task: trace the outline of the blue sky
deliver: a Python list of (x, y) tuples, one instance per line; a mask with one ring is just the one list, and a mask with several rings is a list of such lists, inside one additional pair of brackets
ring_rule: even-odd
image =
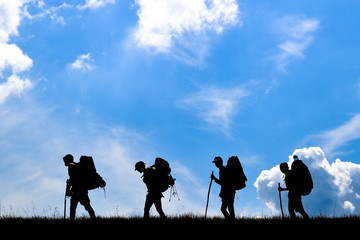
[[(274, 181), (282, 181), (276, 166), (297, 152), (317, 175), (313, 176), (318, 187), (326, 175), (329, 193), (320, 195), (321, 186), (303, 201), (310, 214), (328, 213), (347, 214), (360, 212), (360, 173), (359, 166), (360, 112), (359, 19), (358, 12), (360, 5), (357, 1), (349, 1), (345, 4), (341, 1), (289, 1), (183, 0), (162, 1), (158, 0), (88, 0), (66, 1), (26, 0), (0, 1), (0, 71), (0, 176), (2, 184), (0, 191), (2, 214), (12, 212), (21, 215), (62, 211), (64, 183), (68, 173), (62, 163), (62, 157), (71, 152), (77, 160), (82, 155), (93, 155), (100, 173), (108, 183), (106, 200), (100, 189), (90, 193), (95, 211), (101, 215), (141, 215), (146, 191), (139, 174), (133, 171), (134, 164), (141, 160), (151, 165), (158, 155), (168, 160), (171, 164), (181, 200), (168, 201), (168, 193), (163, 201), (165, 212), (173, 214), (188, 213), (203, 214), (210, 174), (215, 168), (210, 161), (217, 155), (226, 159), (234, 154), (239, 156), (249, 180), (246, 189), (239, 192), (235, 205), (237, 214), (249, 216), (279, 214)], [(219, 186), (213, 186), (210, 204), (210, 214), (220, 214)]]

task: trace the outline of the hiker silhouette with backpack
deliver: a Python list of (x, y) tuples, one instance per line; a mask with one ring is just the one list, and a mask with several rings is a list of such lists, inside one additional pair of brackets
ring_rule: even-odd
[(221, 186), (220, 194), (219, 195), (222, 201), (221, 210), (226, 220), (235, 220), (234, 200), (237, 189), (238, 190), (245, 188), (247, 179), (244, 173), (240, 162), (237, 156), (233, 156), (229, 158), (226, 166), (223, 165), (223, 161), (221, 157), (218, 156), (212, 161), (219, 170), (219, 178), (216, 178), (212, 172), (211, 179)]
[(313, 183), (311, 175), (306, 165), (295, 155), (293, 157), (294, 161), (291, 166), (290, 170), (288, 164), (284, 162), (280, 164), (280, 171), (285, 174), (285, 179), (286, 188), (278, 187), (278, 192), (285, 191), (289, 191), (288, 196), (288, 209), (290, 216), (292, 220), (296, 220), (296, 213), (294, 212), (299, 212), (305, 220), (309, 220), (309, 216), (304, 209), (302, 202), (302, 197), (310, 194), (313, 188)]
[(74, 158), (71, 154), (67, 154), (67, 155), (63, 157), (64, 164), (68, 167), (68, 172), (69, 178), (66, 182), (65, 202), (64, 211), (64, 218), (66, 213), (66, 197), (70, 197), (70, 220), (74, 220), (76, 213), (76, 209), (79, 202), (83, 205), (85, 209), (89, 214), (91, 219), (96, 219), (95, 213), (93, 209), (90, 204), (90, 199), (88, 195), (88, 191), (99, 187), (105, 188), (106, 183), (96, 171), (94, 163), (92, 157), (88, 156), (81, 156), (79, 163), (74, 162)]
[(135, 170), (143, 174), (142, 178), (144, 183), (145, 183), (147, 188), (147, 192), (144, 209), (144, 219), (149, 219), (149, 214), (151, 206), (154, 204), (156, 209), (160, 216), (160, 219), (166, 219), (165, 215), (162, 208), (161, 198), (164, 197), (162, 193), (167, 190), (169, 186), (174, 186), (175, 180), (170, 174), (171, 170), (169, 163), (165, 160), (161, 158), (155, 158), (155, 164), (150, 167), (146, 168), (145, 163), (140, 161), (135, 164)]

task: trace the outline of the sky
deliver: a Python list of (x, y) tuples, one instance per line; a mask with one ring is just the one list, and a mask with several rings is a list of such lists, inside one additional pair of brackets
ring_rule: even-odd
[[(280, 215), (277, 182), (285, 185), (278, 165), (282, 162), (291, 162), (295, 153), (308, 165), (314, 179), (314, 188), (311, 194), (303, 198), (304, 206), (310, 216), (360, 214), (360, 67), (359, 63), (360, 47), (360, 3), (356, 1), (307, 1), (167, 0), (11, 0), (0, 0), (0, 183), (0, 216), (62, 216), (67, 170), (61, 158), (70, 152), (77, 160), (83, 155), (92, 155), (98, 171), (107, 183), (106, 196), (101, 188), (89, 193), (94, 211), (101, 216), (142, 216), (146, 190), (140, 173), (133, 171), (136, 161), (144, 161), (149, 167), (157, 156), (170, 162), (179, 197), (170, 197), (170, 191), (164, 193), (163, 203), (164, 213), (171, 215), (191, 213), (199, 215), (204, 214), (211, 172), (219, 173), (211, 162), (215, 156), (221, 156), (226, 161), (231, 156), (238, 155), (248, 179), (246, 188), (238, 192), (235, 201), (236, 215), (250, 217)], [(220, 215), (219, 185), (212, 184), (208, 215)], [(283, 192), (283, 206), (287, 206), (287, 195)], [(79, 206), (78, 215), (87, 213)]]

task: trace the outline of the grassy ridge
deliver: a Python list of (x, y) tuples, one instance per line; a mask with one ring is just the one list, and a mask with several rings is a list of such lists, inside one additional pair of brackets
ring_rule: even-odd
[[(219, 236), (220, 237), (250, 234), (250, 236), (255, 234), (256, 238), (269, 236), (276, 237), (289, 235), (293, 236), (314, 238), (315, 234), (323, 236), (345, 236), (354, 237), (358, 232), (360, 228), (360, 217), (356, 216), (333, 218), (325, 218), (319, 217), (313, 218), (309, 221), (300, 220), (294, 221), (287, 219), (283, 220), (277, 217), (260, 219), (250, 218), (239, 218), (230, 222), (220, 218), (212, 218), (206, 219), (196, 216), (182, 216), (178, 217), (171, 217), (166, 220), (161, 220), (157, 218), (146, 220), (139, 218), (99, 218), (96, 220), (91, 220), (84, 218), (73, 221), (56, 218), (0, 218), (0, 226), (3, 230), (16, 228), (21, 230), (18, 234), (27, 233), (42, 233), (51, 232), (54, 236), (69, 238), (69, 232), (74, 240), (77, 233), (82, 237), (87, 236), (92, 237), (96, 235), (104, 235), (112, 236), (125, 235), (141, 237), (157, 236), (166, 237), (172, 239), (192, 236), (209, 237)], [(13, 229), (10, 233), (14, 233)]]
[(277, 217), (257, 219), (255, 218), (239, 218), (233, 221), (227, 221), (221, 218), (212, 218), (204, 219), (203, 217), (187, 215), (185, 216), (171, 217), (166, 220), (162, 220), (155, 218), (149, 220), (145, 220), (139, 217), (123, 218), (125, 217), (100, 218), (93, 220), (82, 218), (71, 221), (67, 219), (39, 217), (21, 218), (0, 218), (0, 229), (3, 236), (10, 236), (17, 239), (41, 239), (80, 240), (93, 239), (97, 240), (118, 239), (152, 239), (157, 240), (161, 239), (172, 240), (178, 239), (183, 240), (191, 240), (195, 239), (204, 240), (217, 239), (221, 240), (232, 239), (238, 240), (249, 239), (273, 239), (290, 240), (294, 239), (305, 240), (309, 240), (317, 238), (322, 239), (334, 239), (339, 238), (343, 240), (357, 237), (360, 227), (360, 216), (355, 216), (332, 218), (316, 217), (308, 221), (301, 220), (293, 221)]

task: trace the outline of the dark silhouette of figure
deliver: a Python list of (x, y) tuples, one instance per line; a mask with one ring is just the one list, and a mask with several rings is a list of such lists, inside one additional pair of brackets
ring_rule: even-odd
[(69, 180), (68, 178), (67, 182), (66, 196), (70, 196), (70, 220), (74, 220), (76, 213), (76, 209), (79, 202), (83, 205), (85, 209), (89, 214), (91, 219), (96, 219), (95, 213), (93, 209), (90, 204), (90, 201), (87, 188), (82, 176), (79, 163), (75, 163), (72, 155), (70, 154), (65, 155), (63, 158), (64, 163), (68, 168)]
[(235, 218), (234, 201), (235, 195), (235, 191), (232, 187), (230, 180), (225, 167), (223, 164), (223, 162), (222, 158), (218, 156), (219, 157), (215, 157), (213, 161), (212, 161), (219, 170), (219, 179), (214, 176), (212, 172), (211, 176), (211, 180), (212, 179), (218, 184), (221, 186), (220, 194), (219, 195), (222, 201), (221, 210), (226, 220), (234, 220)]
[[(296, 175), (295, 175), (293, 170), (290, 170), (288, 164), (284, 162), (280, 164), (280, 168), (281, 172), (285, 174), (285, 179), (286, 188), (284, 188), (278, 187), (278, 191), (289, 191), (288, 196), (288, 209), (290, 216), (292, 220), (296, 220), (296, 216), (295, 211), (300, 213), (303, 217), (305, 220), (309, 220), (309, 216), (308, 215), (305, 211), (302, 203), (300, 190), (298, 188), (299, 184), (299, 180)], [(294, 156), (294, 159), (297, 158), (297, 156)]]
[(143, 174), (142, 179), (143, 177), (143, 181), (146, 185), (148, 191), (147, 192), (144, 209), (144, 219), (149, 219), (149, 213), (150, 209), (154, 203), (156, 209), (159, 214), (161, 219), (166, 219), (166, 217), (163, 211), (162, 207), (161, 198), (164, 197), (162, 193), (160, 184), (154, 168), (148, 167), (150, 168), (145, 168), (145, 163), (141, 161), (140, 161), (135, 164), (135, 171), (137, 171)]

